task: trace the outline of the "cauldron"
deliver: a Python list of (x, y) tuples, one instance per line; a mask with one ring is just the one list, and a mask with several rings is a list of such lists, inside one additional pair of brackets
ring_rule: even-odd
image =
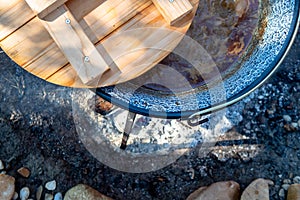
[[(248, 47), (231, 66), (231, 68), (224, 71), (220, 70), (220, 76), (217, 81), (211, 81), (210, 86), (205, 88), (206, 81), (201, 85), (192, 86), (178, 91), (173, 92), (161, 85), (155, 86), (147, 84), (143, 85), (136, 80), (129, 81), (118, 85), (108, 87), (98, 88), (96, 93), (103, 98), (114, 103), (114, 104), (123, 108), (128, 109), (132, 112), (148, 116), (170, 118), (170, 119), (181, 118), (189, 118), (196, 115), (203, 115), (230, 105), (235, 103), (244, 98), (257, 88), (261, 86), (274, 72), (280, 65), (289, 50), (296, 35), (299, 25), (299, 0), (287, 0), (283, 1), (273, 0), (262, 3), (260, 19), (256, 30), (257, 36), (253, 37), (251, 42)], [(139, 79), (146, 79), (147, 74)], [(223, 98), (218, 98), (219, 94)], [(162, 67), (162, 71), (166, 68)], [(148, 74), (150, 77), (154, 75)], [(222, 91), (218, 91), (220, 87)]]

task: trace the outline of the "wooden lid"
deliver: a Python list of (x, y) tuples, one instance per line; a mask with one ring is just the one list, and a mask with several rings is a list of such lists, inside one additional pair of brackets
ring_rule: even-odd
[(0, 1), (0, 46), (14, 61), (29, 72), (43, 79), (55, 84), (72, 87), (99, 87), (117, 84), (135, 78), (153, 67), (174, 49), (183, 37), (190, 25), (198, 5), (198, 0), (90, 0), (86, 1), (74, 0), (14, 0), (10, 1)]

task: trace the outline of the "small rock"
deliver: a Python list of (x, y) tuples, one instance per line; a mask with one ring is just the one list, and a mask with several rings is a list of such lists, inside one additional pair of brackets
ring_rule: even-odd
[(39, 186), (37, 189), (36, 194), (36, 199), (39, 200), (41, 199), (42, 194), (43, 190), (43, 186)]
[(95, 99), (96, 97), (95, 102), (95, 112), (99, 113), (103, 115), (105, 115), (109, 113), (112, 109), (113, 108), (113, 104), (112, 104), (109, 102), (100, 97), (96, 96)]
[(287, 196), (287, 200), (296, 200), (300, 199), (300, 184), (294, 184), (290, 186), (288, 190)]
[(283, 115), (283, 119), (287, 122), (291, 122), (292, 120), (292, 118), (288, 115)]
[(263, 95), (259, 95), (258, 98), (259, 99), (261, 100), (265, 98), (264, 97)]
[(4, 169), (4, 165), (1, 159), (0, 162), (0, 170), (3, 170)]
[(291, 126), (293, 126), (296, 130), (298, 127), (298, 123), (293, 122), (292, 124), (291, 122)]
[(295, 176), (293, 179), (293, 183), (297, 184), (300, 183), (300, 176)]
[(242, 194), (241, 199), (242, 200), (251, 200), (255, 199), (264, 200), (269, 200), (269, 185), (274, 185), (274, 183), (272, 181), (259, 178), (259, 179), (254, 180), (244, 191)]
[(300, 118), (297, 123), (298, 125), (299, 128), (300, 126)]
[(22, 167), (16, 171), (22, 176), (26, 178), (28, 178), (30, 175), (30, 170), (29, 169), (25, 167)]
[(284, 127), (285, 130), (289, 132), (292, 132), (297, 130), (297, 128), (296, 128), (290, 124), (285, 124)]
[(56, 189), (56, 181), (54, 180), (52, 181), (50, 181), (45, 184), (45, 188), (50, 191), (52, 191)]
[(53, 200), (53, 195), (48, 193), (47, 193), (46, 192), (45, 197), (44, 199), (47, 200)]
[(6, 175), (1, 174), (0, 177), (0, 199), (12, 199), (14, 195), (15, 189), (15, 179), (13, 177)]
[(23, 200), (28, 200), (30, 193), (30, 191), (28, 187), (23, 187), (20, 191), (20, 199)]
[(290, 186), (290, 184), (284, 184), (283, 183), (282, 188), (287, 191)]
[(226, 182), (220, 182), (214, 183), (211, 185), (207, 187), (202, 187), (197, 190), (191, 194), (189, 196), (186, 200), (193, 200), (202, 199), (206, 200), (207, 199), (211, 200), (213, 199), (232, 200), (238, 200), (239, 198), (239, 194), (240, 188), (239, 184), (233, 181), (228, 181)]
[(12, 199), (15, 200), (17, 200), (19, 196), (17, 192), (15, 192)]
[(279, 195), (278, 193), (279, 197), (284, 197), (285, 196), (285, 192), (284, 189), (280, 189), (279, 191)]
[(54, 197), (54, 200), (63, 200), (62, 194), (59, 192), (60, 193), (56, 193)]
[(100, 193), (96, 190), (88, 186), (83, 184), (80, 184), (76, 186), (67, 191), (67, 192), (65, 195), (64, 200), (92, 200), (90, 199), (97, 200), (112, 200), (112, 199)]
[(284, 179), (283, 182), (285, 184), (291, 184), (293, 182), (289, 179)]

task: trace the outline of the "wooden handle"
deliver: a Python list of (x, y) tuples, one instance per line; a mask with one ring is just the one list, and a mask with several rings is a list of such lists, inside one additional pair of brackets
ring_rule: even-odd
[[(77, 73), (78, 77), (82, 80), (83, 83), (87, 84), (92, 81), (96, 78), (101, 77), (103, 73), (109, 69), (108, 65), (102, 56), (90, 40), (80, 25), (70, 11), (64, 4), (54, 10), (48, 15), (42, 19), (39, 19), (52, 37), (55, 42), (64, 54), (67, 59)], [(46, 6), (39, 7), (40, 3), (35, 2), (41, 0), (27, 0), (27, 2), (33, 10), (37, 8), (38, 11), (42, 10)], [(52, 2), (51, 5), (61, 3), (65, 1), (52, 1), (43, 0), (48, 5)], [(47, 7), (46, 10), (50, 10)]]
[(170, 25), (175, 25), (175, 23), (183, 18), (193, 10), (193, 7), (189, 1), (190, 0), (151, 0), (165, 19)]

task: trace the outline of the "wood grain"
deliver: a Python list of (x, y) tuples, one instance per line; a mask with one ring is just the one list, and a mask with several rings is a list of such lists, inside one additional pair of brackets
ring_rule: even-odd
[[(86, 10), (80, 0), (70, 0), (66, 4), (70, 11), (79, 23), (87, 36), (101, 53), (107, 53), (110, 57), (108, 64), (112, 69), (120, 69), (107, 71), (94, 87), (109, 85), (126, 81), (147, 71), (169, 54), (164, 48), (172, 50), (179, 42), (190, 25), (198, 4), (198, 0), (191, 0), (194, 10), (177, 23), (176, 26), (171, 26), (166, 22), (152, 2), (148, 0), (110, 0), (102, 1), (91, 0)], [(0, 43), (1, 48), (17, 63), (28, 71), (43, 79), (56, 84), (72, 87), (87, 87), (77, 75), (75, 71), (38, 18), (33, 13), (26, 3), (24, 8), (19, 8), (19, 12), (23, 11), (29, 13), (34, 16), (30, 21), (26, 22), (6, 36)], [(161, 34), (161, 29), (166, 29), (170, 31), (177, 31), (173, 34)], [(13, 15), (10, 20), (15, 21), (17, 16)], [(135, 31), (145, 27), (147, 31)], [(146, 28), (154, 28), (151, 31)], [(125, 35), (129, 30), (130, 34)]]
[(189, 1), (190, 0), (172, 0), (174, 1), (166, 0), (152, 0), (152, 1), (165, 19), (170, 25), (172, 25), (176, 24), (177, 21), (179, 21), (185, 16), (192, 11), (193, 7)]
[(29, 5), (36, 15), (37, 15), (41, 18), (43, 18), (45, 17), (52, 12), (57, 8), (63, 5), (68, 0), (25, 0), (27, 3)]

